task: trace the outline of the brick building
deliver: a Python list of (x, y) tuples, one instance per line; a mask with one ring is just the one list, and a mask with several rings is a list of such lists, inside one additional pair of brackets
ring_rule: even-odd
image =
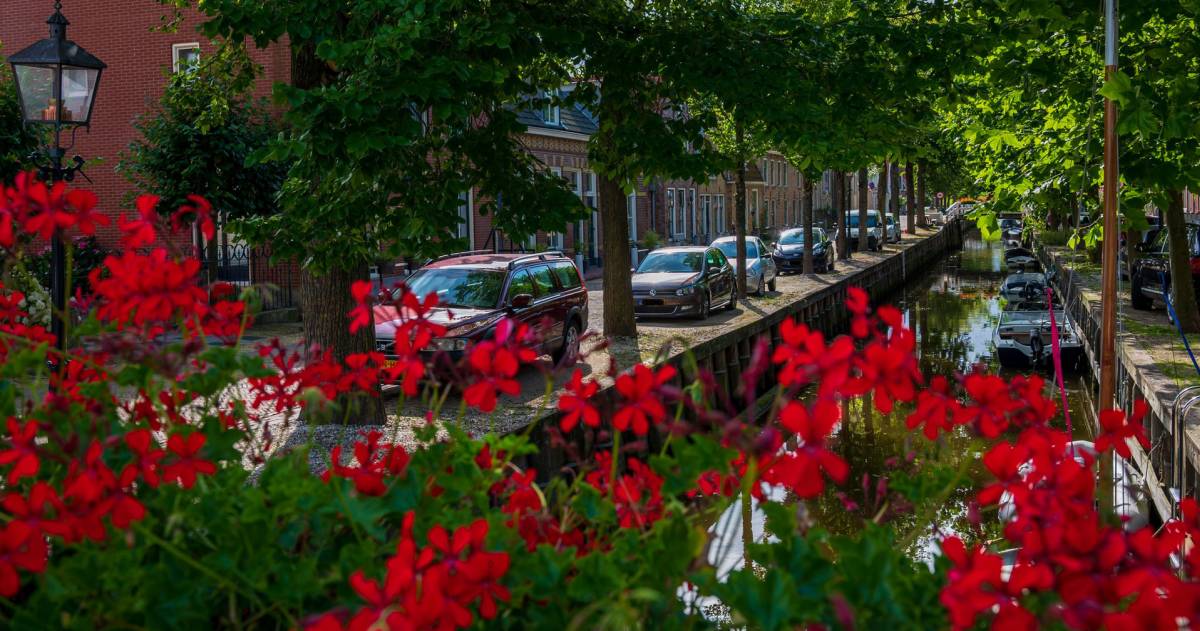
[[(70, 22), (66, 36), (109, 65), (101, 77), (94, 108), (91, 129), (79, 129), (74, 136), (75, 143), (66, 155), (81, 155), (89, 161), (84, 170), (93, 183), (87, 186), (97, 193), (103, 211), (115, 216), (122, 210), (120, 205), (132, 188), (115, 170), (121, 155), (138, 135), (133, 125), (138, 116), (155, 108), (165, 89), (167, 73), (195, 58), (212, 52), (214, 46), (196, 31), (201, 19), (194, 11), (187, 11), (175, 32), (155, 30), (173, 15), (173, 10), (155, 0), (93, 0), (89, 2), (68, 2), (62, 11)], [(46, 18), (53, 13), (53, 2), (40, 0), (5, 0), (0, 18), (0, 56), (14, 53), (47, 36)], [(290, 72), (290, 59), (286, 46), (275, 46), (251, 51), (253, 59), (265, 69), (254, 88), (257, 96), (268, 96), (273, 82), (287, 82)], [(116, 227), (111, 226), (99, 236), (105, 245), (116, 243)]]

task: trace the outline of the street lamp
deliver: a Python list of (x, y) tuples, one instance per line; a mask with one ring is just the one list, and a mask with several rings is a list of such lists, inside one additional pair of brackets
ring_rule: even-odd
[[(13, 70), (23, 122), (28, 126), (42, 125), (52, 130), (54, 143), (45, 150), (50, 164), (38, 165), (42, 178), (53, 182), (72, 181), (85, 161), (76, 155), (71, 166), (64, 166), (63, 159), (68, 149), (62, 146), (62, 132), (67, 128), (89, 127), (96, 93), (105, 64), (66, 37), (68, 21), (61, 12), (61, 1), (55, 1), (55, 11), (47, 20), (50, 36), (12, 55), (9, 60)], [(65, 348), (66, 285), (65, 280), (65, 248), (60, 234), (56, 233), (52, 240), (51, 291), (53, 304), (52, 327), (59, 350)]]

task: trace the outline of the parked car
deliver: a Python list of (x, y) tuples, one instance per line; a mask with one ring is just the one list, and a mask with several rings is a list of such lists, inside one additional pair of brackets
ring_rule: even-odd
[(898, 243), (901, 241), (901, 231), (893, 216), (887, 215), (885, 219), (887, 242)]
[[(472, 343), (486, 339), (492, 335), (498, 322), (506, 316), (533, 327), (541, 342), (541, 351), (552, 355), (556, 362), (576, 355), (580, 338), (588, 323), (588, 295), (581, 273), (571, 259), (559, 253), (519, 254), (473, 252), (442, 257), (422, 267), (408, 278), (407, 287), (421, 299), (434, 292), (438, 297), (438, 306), (427, 318), (446, 327), (444, 336), (434, 339), (425, 359), (432, 363), (440, 354), (455, 362)], [(377, 349), (393, 360), (396, 331), (402, 319), (395, 306), (381, 305), (374, 308)]]
[[(1125, 240), (1123, 234), (1119, 249), (1118, 264), (1121, 280), (1129, 280), (1128, 245)], [(1162, 228), (1157, 226), (1152, 226), (1148, 229), (1140, 233), (1140, 240), (1134, 244), (1134, 248), (1140, 252), (1156, 239)]]
[[(1153, 240), (1140, 246), (1141, 255), (1133, 264), (1131, 275), (1131, 305), (1137, 309), (1150, 309), (1156, 301), (1164, 301), (1164, 297), (1170, 290), (1171, 278), (1168, 235), (1168, 231), (1164, 229), (1156, 234)], [(1192, 280), (1197, 289), (1197, 296), (1200, 296), (1200, 225), (1188, 223), (1187, 228), (1187, 236), (1190, 247), (1190, 264)]]
[[(769, 250), (759, 237), (746, 237), (747, 287), (748, 293), (752, 287), (753, 293), (760, 296), (768, 290), (775, 291), (778, 268)], [(714, 241), (711, 246), (720, 250), (733, 268), (736, 276), (737, 272), (737, 248), (736, 237), (722, 237)]]
[(632, 279), (635, 316), (690, 317), (705, 320), (714, 306), (723, 306), (728, 309), (734, 309), (737, 300), (736, 281), (732, 267), (722, 252), (715, 247), (684, 246), (663, 248), (650, 252), (634, 272)]
[[(881, 250), (884, 238), (881, 223), (881, 218), (878, 210), (867, 210), (867, 246), (869, 251)], [(857, 248), (859, 239), (859, 210), (849, 210), (848, 224), (849, 246), (852, 250)]]
[[(804, 231), (801, 227), (782, 232), (772, 254), (777, 267), (780, 273), (803, 271)], [(819, 227), (813, 227), (813, 271), (830, 272), (834, 270), (833, 244), (824, 229)]]

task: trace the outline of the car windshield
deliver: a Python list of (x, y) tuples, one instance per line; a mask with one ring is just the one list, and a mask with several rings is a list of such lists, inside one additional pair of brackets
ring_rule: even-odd
[(505, 272), (497, 270), (447, 267), (419, 270), (406, 283), (414, 294), (423, 298), (432, 292), (438, 296), (438, 306), (479, 309), (493, 309), (498, 306), (505, 278)]
[[(791, 230), (789, 231), (785, 231), (781, 236), (779, 242), (782, 245), (802, 245), (804, 242), (804, 230)], [(815, 230), (814, 232), (814, 238), (815, 236)]]
[(701, 271), (705, 253), (701, 251), (672, 251), (670, 252), (651, 252), (642, 262), (638, 269), (638, 273), (696, 273)]
[[(737, 256), (737, 245), (735, 240), (721, 241), (714, 244), (726, 257), (732, 260), (736, 260)], [(755, 258), (759, 256), (757, 245), (753, 240), (746, 239), (746, 258)]]
[(1006, 229), (1018, 228), (1019, 226), (1017, 221), (1013, 219), (1005, 219), (1000, 222), (1000, 228), (1008, 230)]
[[(852, 213), (849, 217), (849, 226), (855, 228), (859, 226), (859, 216), (856, 211), (849, 211)], [(878, 215), (868, 215), (867, 222), (868, 228), (873, 228), (878, 226)]]

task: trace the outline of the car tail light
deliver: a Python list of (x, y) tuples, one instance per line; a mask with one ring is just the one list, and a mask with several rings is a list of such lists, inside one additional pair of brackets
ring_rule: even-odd
[(1200, 257), (1192, 257), (1190, 260), (1190, 267), (1192, 275), (1200, 275)]

